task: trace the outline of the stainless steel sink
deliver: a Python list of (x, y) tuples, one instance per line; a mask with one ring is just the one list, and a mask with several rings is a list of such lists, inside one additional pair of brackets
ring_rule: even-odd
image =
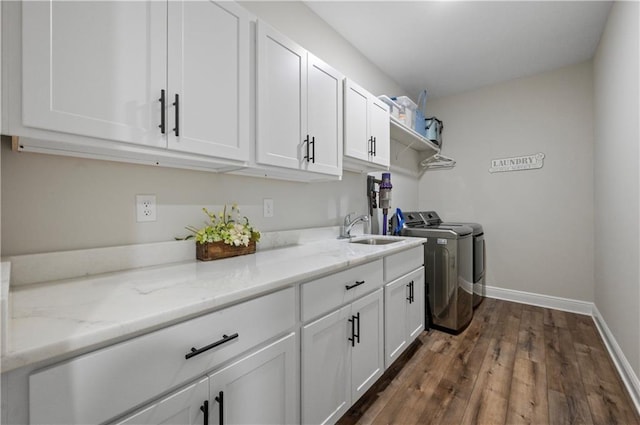
[(366, 239), (351, 240), (348, 242), (352, 243), (370, 245), (384, 245), (399, 242), (401, 241), (401, 239), (397, 239), (375, 238), (364, 238)]

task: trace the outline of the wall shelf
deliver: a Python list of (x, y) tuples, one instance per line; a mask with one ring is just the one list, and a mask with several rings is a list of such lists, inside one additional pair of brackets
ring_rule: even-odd
[(391, 115), (390, 120), (391, 125), (390, 127), (391, 139), (407, 147), (409, 147), (421, 153), (423, 157), (428, 157), (440, 152), (440, 149), (432, 142), (413, 130), (407, 127), (394, 117)]

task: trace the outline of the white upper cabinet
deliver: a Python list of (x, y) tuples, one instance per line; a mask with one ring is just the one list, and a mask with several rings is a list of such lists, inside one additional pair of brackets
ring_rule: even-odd
[(369, 102), (370, 94), (362, 88), (349, 80), (345, 80), (345, 139), (344, 154), (349, 157), (365, 161), (369, 161), (371, 146), (368, 116), (369, 114)]
[(311, 160), (302, 163), (307, 170), (328, 174), (342, 175), (343, 114), (343, 95), (342, 84), (343, 76), (321, 60), (309, 53), (307, 53), (307, 129), (310, 139), (310, 150)]
[(250, 152), (250, 28), (248, 12), (233, 2), (195, 1), (50, 1), (26, 1), (5, 7), (10, 12), (3, 15), (3, 34), (8, 36), (10, 48), (3, 52), (4, 90), (14, 108), (3, 126), (3, 133), (22, 137), (19, 149), (193, 168), (217, 169), (247, 165)]
[(347, 78), (344, 85), (345, 100), (344, 137), (344, 153), (345, 157), (344, 168), (355, 171), (366, 171), (370, 169), (388, 169), (390, 162), (390, 122), (388, 106), (364, 89)]
[(257, 25), (257, 108), (256, 155), (257, 163), (295, 169), (300, 169), (302, 158), (303, 133), (306, 129), (306, 85), (304, 80), (306, 72), (306, 51), (274, 30), (263, 22), (259, 21)]
[(342, 175), (342, 75), (295, 43), (263, 22), (257, 21), (257, 105), (256, 160), (258, 164), (294, 170), (300, 170), (338, 177)]
[(193, 1), (169, 1), (168, 87), (166, 103), (169, 115), (167, 120), (168, 148), (244, 161), (248, 159), (249, 153), (249, 18), (247, 10), (231, 2)]
[(373, 154), (370, 158), (371, 162), (387, 169), (390, 164), (390, 119), (388, 106), (379, 99), (374, 97), (370, 103), (370, 133), (369, 138), (373, 139)]
[(153, 146), (166, 146), (159, 128), (161, 112), (158, 100), (161, 90), (166, 86), (166, 4), (158, 2), (44, 2), (27, 1), (22, 3), (22, 62), (23, 124), (28, 127)]

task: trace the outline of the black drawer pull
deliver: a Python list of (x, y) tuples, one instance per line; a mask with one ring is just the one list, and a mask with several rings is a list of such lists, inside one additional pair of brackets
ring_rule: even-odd
[(361, 281), (356, 281), (355, 284), (351, 285), (345, 285), (346, 290), (349, 290), (361, 285), (365, 283), (365, 281), (363, 280)]
[(235, 333), (231, 335), (223, 335), (223, 338), (207, 346), (203, 347), (199, 349), (192, 347), (190, 352), (185, 355), (185, 359), (188, 359), (209, 350), (219, 346), (239, 337), (239, 333)]

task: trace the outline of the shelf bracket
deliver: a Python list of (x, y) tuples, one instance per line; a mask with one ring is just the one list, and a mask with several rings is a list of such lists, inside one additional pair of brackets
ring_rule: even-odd
[(399, 156), (403, 155), (408, 149), (412, 147), (415, 142), (416, 141), (412, 141), (409, 145), (406, 145), (404, 149), (398, 153), (396, 153), (395, 158), (397, 161), (399, 158)]

